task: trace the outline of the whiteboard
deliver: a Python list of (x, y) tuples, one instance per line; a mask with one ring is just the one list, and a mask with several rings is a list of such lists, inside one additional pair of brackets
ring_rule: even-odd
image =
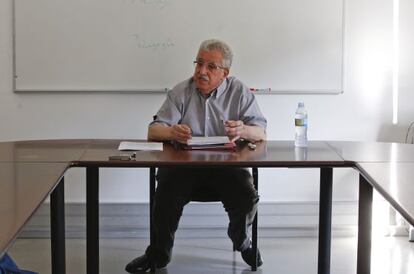
[(230, 45), (235, 55), (230, 73), (245, 82), (248, 86), (260, 89), (270, 89), (275, 92), (292, 92), (341, 93), (343, 85), (343, 0), (119, 0), (19, 0), (14, 2), (14, 49), (15, 91), (159, 91), (168, 89), (192, 75), (194, 69), (193, 64), (201, 41), (211, 38), (223, 39)]

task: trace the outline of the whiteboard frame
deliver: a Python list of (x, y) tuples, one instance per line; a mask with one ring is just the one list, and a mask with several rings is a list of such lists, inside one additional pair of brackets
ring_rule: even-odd
[[(13, 66), (13, 92), (16, 93), (59, 93), (85, 93), (83, 94), (98, 93), (123, 94), (166, 94), (172, 87), (168, 87), (156, 89), (121, 89), (117, 90), (113, 89), (17, 89), (17, 79), (16, 40), (16, 13), (15, 0), (12, 0), (12, 26)], [(310, 89), (302, 90), (298, 89), (286, 90), (271, 90), (264, 92), (262, 91), (254, 92), (254, 94), (265, 95), (272, 95), (279, 94), (288, 95), (307, 94), (322, 95), (320, 94), (329, 95), (338, 95), (344, 93), (345, 63), (346, 50), (345, 49), (345, 39), (346, 27), (345, 23), (346, 9), (346, 0), (342, 0), (342, 41), (341, 45), (342, 49), (341, 64), (341, 85), (340, 90), (326, 89)]]

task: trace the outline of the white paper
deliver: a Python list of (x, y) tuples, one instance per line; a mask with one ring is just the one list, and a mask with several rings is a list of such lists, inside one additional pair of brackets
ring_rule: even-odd
[(162, 151), (163, 149), (163, 143), (161, 142), (134, 142), (122, 141), (119, 145), (118, 150), (123, 151), (127, 150), (140, 151)]
[(206, 145), (223, 144), (230, 143), (228, 136), (210, 136), (206, 137), (193, 137), (187, 141), (187, 144), (192, 146), (197, 145)]

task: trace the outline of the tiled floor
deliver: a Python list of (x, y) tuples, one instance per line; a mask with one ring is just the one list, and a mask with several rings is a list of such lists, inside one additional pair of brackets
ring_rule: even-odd
[[(177, 239), (172, 261), (165, 270), (157, 271), (157, 273), (180, 274), (191, 274), (195, 273), (210, 274), (246, 274), (251, 272), (241, 258), (240, 253), (233, 253), (229, 239), (220, 238), (216, 239)], [(302, 274), (317, 273), (317, 238), (260, 238), (259, 245), (265, 263), (256, 273), (270, 274), (279, 273), (288, 274), (286, 273)], [(414, 243), (408, 242), (406, 237), (377, 237), (373, 239), (372, 274), (405, 274), (414, 273)], [(100, 274), (126, 273), (123, 266), (134, 257), (142, 254), (148, 241), (144, 239), (102, 239), (100, 253)], [(50, 245), (47, 239), (19, 239), (9, 252), (22, 268), (30, 269), (43, 274), (50, 273)], [(356, 239), (352, 237), (335, 237), (332, 242), (331, 274), (348, 274), (355, 273), (356, 263)], [(85, 258), (85, 241), (80, 239), (69, 239), (67, 243), (67, 273), (72, 274), (86, 273)]]

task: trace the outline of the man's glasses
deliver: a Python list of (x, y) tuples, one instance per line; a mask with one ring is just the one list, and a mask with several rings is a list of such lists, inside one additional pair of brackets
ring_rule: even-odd
[(214, 63), (210, 62), (206, 62), (199, 60), (197, 60), (193, 62), (197, 69), (201, 69), (202, 67), (206, 65), (207, 69), (211, 72), (213, 72), (219, 69), (225, 69), (225, 68)]

